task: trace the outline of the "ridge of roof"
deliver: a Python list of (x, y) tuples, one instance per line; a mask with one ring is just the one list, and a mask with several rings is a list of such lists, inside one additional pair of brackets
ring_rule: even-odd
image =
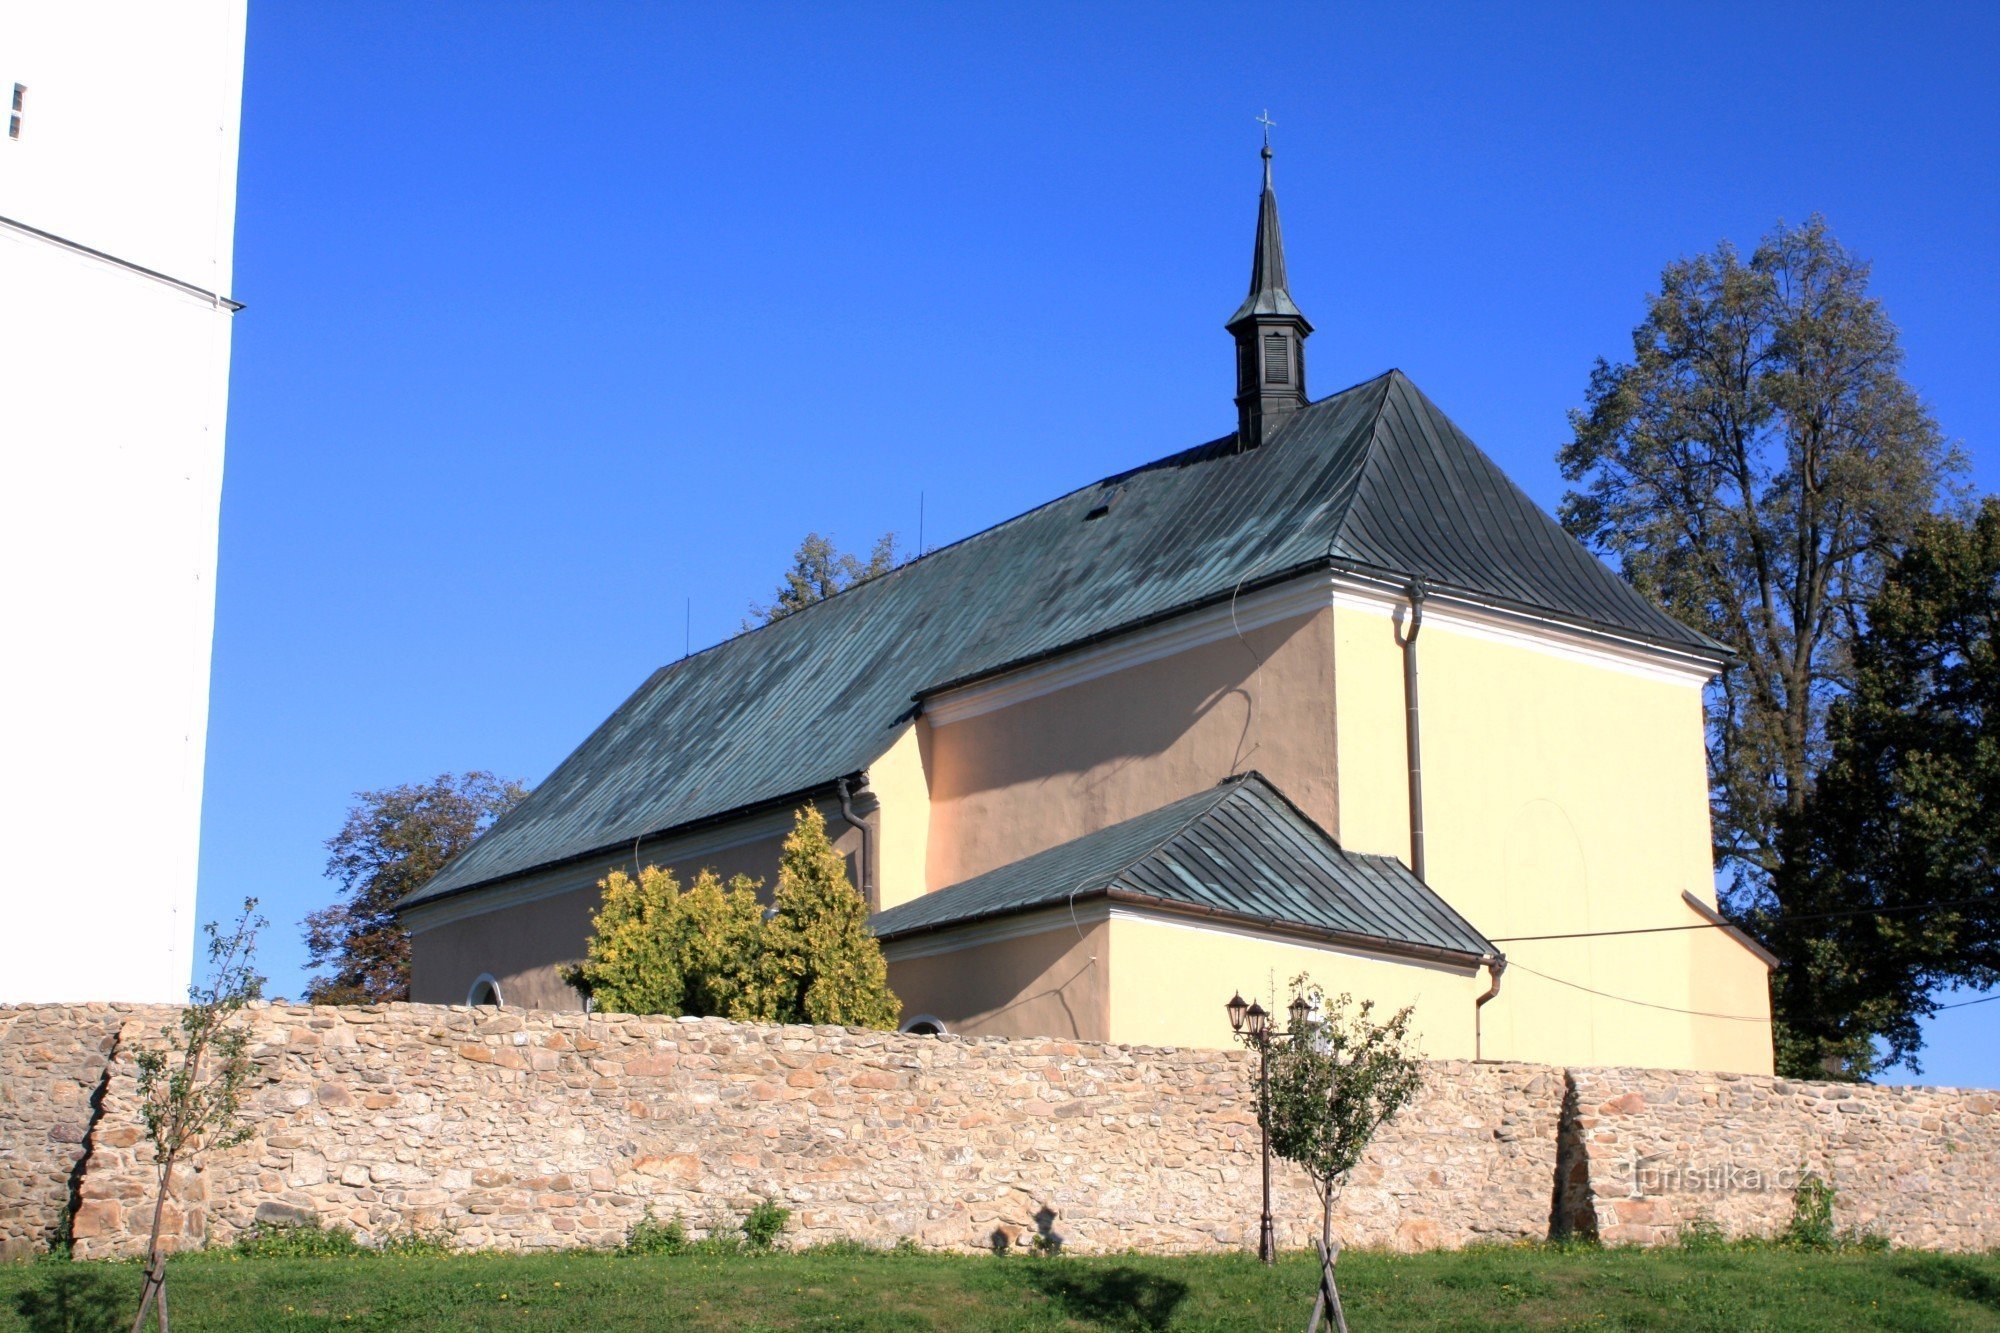
[[(1410, 578), (1511, 609), (1551, 614), (1584, 629), (1610, 632), (1697, 657), (1726, 660), (1728, 647), (1677, 620), (1635, 590), (1558, 524), (1402, 370), (1394, 368), (1384, 374), (1385, 394), (1361, 466), (1356, 470), (1350, 502), (1328, 545), (1328, 558), (1337, 565)], [(1526, 568), (1562, 591), (1553, 595), (1518, 576)], [(1411, 506), (1409, 498), (1426, 492), (1429, 505)], [(1477, 570), (1484, 578), (1468, 578), (1466, 570)]]
[(815, 792), (839, 775), (865, 772), (915, 712), (914, 701), (948, 685), (982, 679), (1317, 568), (1350, 567), (1419, 576), (1469, 597), (1511, 603), (1684, 653), (1714, 654), (1716, 645), (1652, 607), (1540, 512), (1399, 370), (1387, 371), (1292, 412), (1257, 449), (1242, 450), (1226, 435), (1101, 478), (799, 610), (658, 668), (517, 807), (400, 905), (407, 907)]
[[(1043, 502), (918, 555), (881, 573), (855, 582), (782, 617), (754, 625), (655, 669), (654, 675), (674, 669), (682, 663), (812, 611), (860, 589), (914, 568), (925, 560), (949, 553), (1090, 491), (1119, 485), (1139, 476), (1162, 469), (1187, 466), (1234, 453), (1235, 431), (1086, 482)], [(1392, 367), (1311, 402), (1307, 407), (1315, 408), (1404, 374)], [(936, 685), (923, 692), (935, 692)]]

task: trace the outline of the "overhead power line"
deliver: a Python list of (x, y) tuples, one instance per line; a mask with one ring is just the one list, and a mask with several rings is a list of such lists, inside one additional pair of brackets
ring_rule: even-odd
[[(1637, 935), (1711, 929), (1734, 929), (1749, 932), (1747, 923), (1723, 921), (1678, 925), (1493, 938), (1490, 942), (1496, 944)], [(1782, 916), (1771, 919), (1771, 924), (1788, 924), (1808, 921), (1933, 911), (1962, 906), (1992, 904), (1995, 900), (1990, 896), (1893, 907), (1862, 908)]]
[(1772, 1020), (1767, 1016), (1744, 1016), (1688, 1009), (1636, 999), (1599, 990), (1541, 972), (1520, 963), (1510, 961), (1508, 970), (1524, 971), (1553, 983), (1603, 998), (1646, 1008), (1687, 1015), (1724, 1020), (1767, 1024)]
[[(1517, 962), (1509, 962), (1509, 970), (1520, 970), (1558, 985), (1610, 1000), (1667, 1012), (1730, 1021), (1768, 1023), (1772, 1020), (1767, 1016), (1747, 1016), (1689, 1009), (1641, 1000), (1600, 990), (1542, 972)], [(2000, 1001), (2000, 992), (1970, 1000), (1935, 1006), (1933, 1012)]]
[[(1734, 1015), (1672, 1006), (1611, 993), (1539, 971), (1511, 958), (1509, 967), (1571, 989), (1618, 1002), (1672, 1013), (1731, 1021), (1769, 1023), (1769, 1017)], [(1748, 930), (1739, 923), (1723, 921), (1669, 926), (1497, 938), (1490, 941), (1496, 944), (1637, 935), (1708, 929)], [(1963, 906), (1991, 904), (1991, 897), (1958, 899), (1896, 907), (1853, 909), (1792, 915), (1775, 919), (1782, 923), (1931, 911)], [(2000, 993), (1933, 1007), (1934, 1012), (2000, 1001)]]

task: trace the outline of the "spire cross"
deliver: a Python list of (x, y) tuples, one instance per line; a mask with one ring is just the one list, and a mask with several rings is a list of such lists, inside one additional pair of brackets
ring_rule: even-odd
[(1256, 118), (1256, 122), (1263, 126), (1263, 139), (1265, 147), (1269, 147), (1269, 131), (1278, 123), (1269, 118), (1267, 108)]

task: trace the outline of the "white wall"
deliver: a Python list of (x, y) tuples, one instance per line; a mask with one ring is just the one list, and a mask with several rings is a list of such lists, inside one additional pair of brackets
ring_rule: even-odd
[(196, 874), (231, 326), (228, 304), (188, 289), (229, 295), (245, 0), (9, 0), (0, 6), (0, 100), (27, 85), (20, 139), (0, 138), (0, 216), (111, 256), (102, 259), (0, 222), (0, 621), (9, 642), (0, 666), (0, 1001), (177, 998), (186, 992), (194, 950)]

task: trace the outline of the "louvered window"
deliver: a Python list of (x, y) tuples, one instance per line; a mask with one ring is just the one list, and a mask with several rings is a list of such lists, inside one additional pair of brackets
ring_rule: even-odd
[(1287, 384), (1290, 379), (1289, 357), (1286, 338), (1281, 334), (1271, 333), (1264, 336), (1264, 379), (1267, 384)]

